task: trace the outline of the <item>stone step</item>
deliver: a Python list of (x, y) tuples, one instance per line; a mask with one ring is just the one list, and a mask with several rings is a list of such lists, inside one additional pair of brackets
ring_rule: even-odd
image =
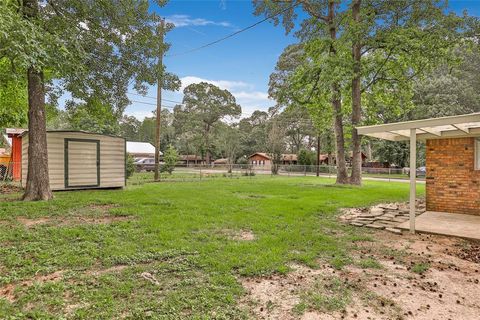
[(388, 227), (386, 228), (385, 229), (385, 230), (396, 234), (400, 234), (400, 235), (402, 234), (402, 230), (395, 228)]
[(350, 225), (357, 226), (357, 227), (361, 227), (365, 226), (365, 224), (356, 222), (351, 222)]
[(383, 229), (386, 227), (376, 224), (369, 224), (365, 226), (369, 228), (379, 229)]
[(364, 222), (372, 222), (376, 220), (375, 218), (368, 218), (358, 217), (354, 219), (355, 221)]

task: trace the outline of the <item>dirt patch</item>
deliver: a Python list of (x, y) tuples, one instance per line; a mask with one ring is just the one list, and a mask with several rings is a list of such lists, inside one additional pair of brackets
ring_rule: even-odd
[(0, 194), (13, 194), (20, 193), (24, 190), (21, 187), (9, 184), (0, 184)]
[(61, 280), (64, 271), (57, 271), (51, 274), (43, 275), (37, 275), (30, 279), (19, 282), (6, 285), (0, 288), (0, 297), (5, 299), (12, 303), (15, 301), (15, 289), (19, 287), (27, 288), (31, 286), (36, 283), (55, 282)]
[(17, 221), (27, 227), (33, 227), (37, 225), (46, 224), (51, 222), (51, 219), (49, 218), (44, 218), (30, 219), (23, 217), (19, 217), (18, 216)]
[(120, 205), (111, 203), (112, 204), (91, 204), (86, 207), (87, 209), (92, 210), (99, 211), (103, 213), (106, 213), (112, 209), (115, 208), (120, 207), (118, 206)]
[[(304, 266), (294, 265), (288, 274), (259, 278), (246, 278), (240, 280), (246, 291), (242, 305), (249, 309), (253, 317), (265, 319), (429, 319), (477, 319), (480, 312), (480, 302), (477, 297), (480, 290), (480, 264), (469, 260), (475, 260), (478, 243), (469, 243), (464, 240), (433, 235), (410, 235), (398, 236), (381, 230), (372, 235), (375, 241), (359, 242), (351, 255), (354, 263), (339, 271), (325, 265), (318, 269), (311, 269)], [(375, 261), (375, 264), (362, 264), (357, 261)], [(331, 289), (333, 284), (338, 288)], [(349, 296), (345, 301), (344, 296)]]
[(464, 246), (464, 240), (439, 236), (427, 235), (411, 235), (397, 236), (378, 231), (375, 236), (379, 242), (372, 242), (363, 246), (359, 253), (379, 260), (383, 268), (379, 270), (363, 270), (353, 267), (346, 268), (348, 278), (362, 279), (365, 284), (366, 288), (377, 295), (395, 302), (401, 309), (402, 316), (407, 318), (424, 319), (477, 319), (480, 312), (480, 303), (478, 299), (480, 270), (480, 265), (457, 257), (458, 248)]
[(256, 238), (254, 233), (250, 230), (240, 230), (226, 229), (222, 229), (220, 233), (225, 236), (232, 240), (237, 241), (254, 241)]
[(458, 250), (457, 256), (462, 259), (466, 260), (480, 264), (480, 243), (478, 242), (471, 242), (467, 244), (466, 245), (466, 246)]
[(334, 269), (327, 265), (323, 265), (320, 269), (312, 269), (302, 265), (291, 265), (292, 271), (285, 275), (276, 275), (260, 278), (245, 278), (240, 280), (247, 293), (241, 303), (249, 309), (253, 317), (261, 319), (277, 319), (281, 320), (300, 319), (306, 320), (321, 319), (382, 319), (387, 320), (394, 319), (399, 310), (391, 301), (384, 302), (392, 305), (393, 312), (386, 312), (378, 309), (373, 303), (381, 304), (382, 299), (364, 290), (364, 286), (355, 278), (348, 279), (343, 272)]
[(41, 218), (31, 219), (23, 217), (18, 217), (17, 221), (23, 225), (28, 228), (34, 227), (38, 225), (66, 226), (88, 224), (107, 224), (115, 222), (128, 221), (134, 219), (130, 216), (100, 216), (96, 217), (74, 216), (69, 216), (61, 218), (49, 218), (43, 217)]
[(333, 272), (325, 268), (315, 270), (299, 265), (291, 265), (292, 271), (285, 275), (274, 275), (267, 277), (245, 278), (241, 279), (241, 282), (246, 291), (247, 295), (241, 303), (248, 306), (256, 317), (264, 319), (291, 319), (295, 317), (294, 307), (300, 302), (300, 291), (304, 289), (321, 275)]

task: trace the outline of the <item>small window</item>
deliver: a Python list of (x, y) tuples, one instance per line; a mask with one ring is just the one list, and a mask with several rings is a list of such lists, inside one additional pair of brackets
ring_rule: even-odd
[(480, 138), (477, 138), (475, 141), (475, 170), (480, 170)]

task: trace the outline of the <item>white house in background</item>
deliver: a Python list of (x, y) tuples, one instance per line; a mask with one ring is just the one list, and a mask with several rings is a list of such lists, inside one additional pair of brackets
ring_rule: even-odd
[[(153, 158), (155, 155), (155, 148), (151, 143), (145, 142), (137, 142), (127, 141), (126, 143), (126, 147), (127, 153), (131, 155), (135, 158)], [(159, 153), (161, 157), (163, 155), (161, 151)]]

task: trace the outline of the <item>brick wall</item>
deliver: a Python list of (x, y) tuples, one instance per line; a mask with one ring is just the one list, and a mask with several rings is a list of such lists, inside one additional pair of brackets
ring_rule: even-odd
[(426, 155), (426, 163), (427, 171), (426, 188), (427, 210), (432, 211), (437, 211), (480, 215), (480, 170), (475, 170), (475, 138), (453, 138), (451, 139), (437, 139), (427, 140)]

